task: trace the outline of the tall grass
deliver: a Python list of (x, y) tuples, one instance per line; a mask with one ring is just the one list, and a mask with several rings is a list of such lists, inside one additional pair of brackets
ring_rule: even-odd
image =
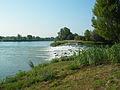
[(29, 61), (28, 64), (31, 68), (34, 68), (34, 63), (31, 61)]
[(65, 57), (57, 58), (52, 60), (51, 63), (53, 63), (61, 61), (75, 61), (75, 64), (70, 65), (68, 68), (72, 70), (75, 69), (76, 69), (82, 66), (97, 65), (105, 64), (116, 63), (120, 63), (120, 44), (116, 44), (114, 45), (110, 47), (111, 46), (106, 46), (92, 47), (86, 50), (81, 50), (83, 51), (79, 50), (78, 53), (79, 54), (74, 54), (73, 56)]
[(87, 50), (82, 50), (84, 51), (78, 52), (80, 53), (75, 60), (76, 61), (82, 66), (95, 65), (105, 64), (112, 63), (120, 63), (120, 44), (115, 44), (117, 45), (113, 45), (113, 46), (109, 48), (109, 47), (104, 48), (102, 47), (97, 47), (91, 48)]
[[(54, 80), (56, 77), (56, 72), (54, 71), (39, 67), (39, 68), (36, 67), (31, 70), (32, 71), (26, 72), (21, 72), (14, 77), (12, 77), (4, 79), (5, 80), (1, 82), (0, 85), (0, 90), (23, 90), (23, 88), (25, 88), (37, 83), (41, 82), (46, 81)], [(44, 67), (46, 66), (41, 66)], [(1, 89), (2, 88), (4, 89)]]

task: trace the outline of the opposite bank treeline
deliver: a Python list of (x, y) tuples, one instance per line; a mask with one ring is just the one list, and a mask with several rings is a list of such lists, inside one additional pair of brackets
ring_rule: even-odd
[(53, 41), (54, 39), (55, 38), (51, 37), (42, 38), (38, 36), (26, 35), (28, 36), (23, 36), (19, 34), (16, 36), (9, 36), (3, 37), (5, 36), (0, 36), (0, 41)]

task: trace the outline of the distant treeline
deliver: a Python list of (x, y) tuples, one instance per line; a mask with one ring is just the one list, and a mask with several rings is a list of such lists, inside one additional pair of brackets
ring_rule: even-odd
[(50, 37), (42, 38), (38, 36), (26, 35), (28, 36), (23, 36), (19, 34), (16, 36), (9, 36), (3, 37), (5, 36), (0, 36), (0, 41), (53, 41), (54, 39), (54, 37)]

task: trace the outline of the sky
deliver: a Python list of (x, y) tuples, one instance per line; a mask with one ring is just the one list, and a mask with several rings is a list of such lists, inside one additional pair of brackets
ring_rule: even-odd
[(90, 29), (91, 30), (93, 29), (91, 21), (92, 15), (93, 17), (92, 10), (95, 3), (95, 0), (0, 0), (0, 36), (14, 36), (18, 34), (25, 36), (29, 34), (42, 37), (51, 37), (51, 36), (55, 37), (60, 30), (61, 28), (66, 27), (70, 28), (71, 32), (81, 34), (79, 35), (83, 35), (83, 34), (86, 29)]

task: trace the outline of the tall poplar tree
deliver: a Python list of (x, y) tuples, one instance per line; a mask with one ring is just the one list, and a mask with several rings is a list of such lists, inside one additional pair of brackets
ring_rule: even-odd
[(115, 43), (116, 42), (120, 42), (120, 0), (96, 0), (96, 1), (93, 11), (94, 17), (92, 19), (92, 24), (95, 29), (99, 35), (106, 39), (107, 40), (109, 40)]

